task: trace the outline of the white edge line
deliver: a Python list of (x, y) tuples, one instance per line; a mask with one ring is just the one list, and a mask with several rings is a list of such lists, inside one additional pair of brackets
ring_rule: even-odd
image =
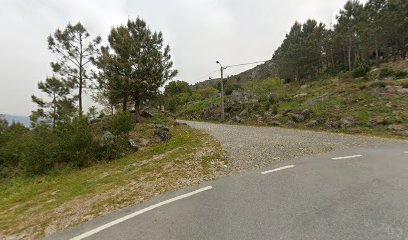
[(137, 211), (125, 216), (105, 224), (94, 229), (77, 236), (73, 238), (70, 239), (72, 240), (80, 240), (90, 236), (103, 230), (120, 223), (136, 216), (159, 207), (173, 202), (181, 199), (186, 198), (204, 191), (212, 189), (212, 186), (209, 186), (202, 188), (182, 195), (166, 200)]
[(338, 160), (343, 159), (354, 158), (361, 157), (364, 155), (351, 155), (353, 156), (348, 156), (340, 157), (330, 158), (333, 160)]
[(266, 174), (282, 170), (295, 167), (295, 165), (287, 165), (289, 166), (285, 166), (281, 167), (266, 171), (260, 173), (262, 174)]

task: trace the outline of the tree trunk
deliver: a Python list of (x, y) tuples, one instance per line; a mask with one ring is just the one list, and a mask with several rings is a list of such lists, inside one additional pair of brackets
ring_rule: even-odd
[(123, 99), (123, 104), (122, 108), (123, 112), (126, 112), (127, 110), (127, 106), (128, 98), (126, 94)]
[(142, 121), (140, 111), (140, 101), (138, 97), (135, 100), (135, 115), (136, 121), (137, 123), (141, 123)]
[(351, 53), (352, 47), (350, 43), (348, 46), (348, 67), (350, 72), (352, 69), (351, 57)]
[(83, 67), (82, 63), (83, 57), (82, 40), (82, 36), (80, 34), (79, 38), (80, 44), (80, 48), (79, 65), (79, 91), (78, 95), (79, 107), (79, 116), (82, 116), (83, 112), (82, 105), (82, 97), (83, 79)]
[(380, 67), (379, 60), (379, 52), (378, 41), (376, 38), (375, 43), (375, 48), (376, 60), (375, 58), (376, 63), (376, 67), (378, 68)]

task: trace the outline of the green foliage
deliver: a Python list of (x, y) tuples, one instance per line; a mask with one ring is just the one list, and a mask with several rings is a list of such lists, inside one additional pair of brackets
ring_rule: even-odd
[(48, 48), (57, 56), (58, 60), (57, 62), (52, 62), (51, 65), (55, 74), (59, 75), (59, 79), (67, 86), (69, 87), (69, 90), (76, 89), (79, 91), (77, 96), (79, 108), (79, 114), (82, 115), (82, 101), (83, 89), (87, 88), (90, 84), (86, 81), (92, 79), (90, 72), (90, 66), (94, 61), (99, 52), (99, 45), (101, 41), (101, 36), (91, 40), (90, 35), (83, 25), (79, 22), (74, 25), (68, 24), (64, 30), (57, 29), (54, 34), (48, 37)]
[(367, 73), (370, 69), (367, 65), (362, 64), (360, 65), (352, 71), (352, 74), (353, 78), (365, 77)]
[(373, 82), (370, 86), (373, 88), (385, 88), (386, 86), (386, 84), (384, 82), (380, 81), (375, 81), (377, 82)]
[(200, 88), (194, 91), (192, 97), (193, 99), (198, 100), (203, 100), (217, 95), (218, 94), (218, 90), (216, 88), (212, 87), (206, 87), (204, 88)]
[(167, 85), (165, 87), (164, 95), (175, 95), (183, 93), (191, 94), (191, 90), (190, 86), (187, 82), (183, 81), (172, 81)]
[(126, 111), (127, 102), (131, 99), (135, 104), (137, 121), (141, 121), (139, 113), (140, 106), (142, 102), (157, 95), (161, 86), (168, 80), (177, 75), (177, 70), (173, 70), (173, 63), (171, 60), (170, 49), (169, 45), (164, 45), (164, 40), (161, 32), (152, 32), (144, 21), (140, 17), (135, 20), (128, 20), (127, 24), (116, 27), (112, 29), (108, 38), (109, 45), (101, 49), (102, 53), (98, 60), (98, 66), (101, 70), (100, 81), (102, 86), (105, 90), (111, 104), (115, 105), (122, 101), (123, 110)]
[(127, 112), (118, 112), (112, 116), (110, 122), (110, 126), (112, 133), (117, 134), (115, 135), (125, 134), (129, 133), (135, 126), (135, 119), (133, 115), (131, 113)]
[(408, 77), (408, 73), (403, 71), (396, 71), (394, 75), (396, 79), (404, 79)]
[(392, 69), (385, 67), (384, 67), (380, 69), (379, 72), (379, 78), (381, 79), (385, 79), (383, 78), (389, 77), (393, 75), (394, 75), (394, 71)]

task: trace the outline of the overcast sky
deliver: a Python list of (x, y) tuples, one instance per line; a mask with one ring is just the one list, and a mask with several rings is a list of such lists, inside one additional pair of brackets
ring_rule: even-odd
[[(335, 21), (335, 16), (344, 4), (345, 0), (229, 0), (79, 0), (0, 0), (0, 44), (1, 48), (0, 59), (0, 113), (19, 115), (29, 115), (35, 106), (30, 99), (31, 94), (38, 94), (37, 83), (51, 73), (49, 62), (54, 59), (47, 48), (46, 37), (59, 27), (63, 28), (69, 22), (75, 23), (79, 21), (88, 29), (92, 36), (101, 35), (105, 41), (111, 27), (124, 23), (129, 19), (139, 16), (145, 20), (152, 30), (162, 31), (165, 39), (170, 45), (175, 66), (179, 71), (177, 78), (192, 83), (208, 79), (209, 76), (218, 77), (216, 59), (227, 65), (270, 59), (274, 51), (280, 44), (292, 25), (297, 20), (302, 22), (310, 18), (316, 19), (329, 25)], [(238, 73), (248, 68), (232, 68), (227, 70), (226, 75)]]

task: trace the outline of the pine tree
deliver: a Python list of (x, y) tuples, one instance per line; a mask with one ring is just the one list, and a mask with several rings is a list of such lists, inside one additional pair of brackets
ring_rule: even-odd
[(101, 40), (99, 36), (91, 40), (90, 35), (81, 23), (78, 23), (74, 25), (68, 24), (64, 30), (57, 29), (56, 32), (48, 37), (48, 45), (50, 50), (57, 56), (58, 60), (57, 62), (52, 62), (51, 65), (54, 72), (60, 76), (62, 81), (72, 82), (74, 87), (79, 91), (77, 96), (78, 100), (79, 115), (82, 115), (83, 111), (82, 101), (83, 97), (83, 92), (89, 85), (89, 81), (91, 81), (90, 66), (98, 55), (99, 51), (98, 45), (100, 44)]
[(38, 89), (47, 94), (49, 101), (47, 101), (33, 95), (31, 97), (33, 102), (38, 105), (38, 109), (32, 112), (31, 118), (36, 120), (43, 119), (51, 121), (53, 128), (55, 128), (56, 124), (60, 120), (66, 115), (73, 112), (74, 107), (73, 104), (73, 99), (68, 97), (69, 95), (70, 86), (67, 86), (64, 82), (60, 80), (55, 77), (50, 77), (52, 78), (48, 78), (43, 82), (38, 82)]
[(98, 64), (102, 71), (102, 76), (105, 81), (105, 85), (112, 96), (125, 98), (130, 97), (134, 104), (136, 119), (139, 123), (141, 121), (140, 112), (140, 108), (142, 103), (158, 94), (159, 89), (165, 82), (173, 77), (177, 74), (177, 70), (173, 70), (173, 62), (171, 61), (170, 48), (168, 45), (164, 46), (162, 32), (152, 32), (141, 18), (137, 18), (135, 21), (129, 20), (126, 26), (121, 26), (112, 29), (109, 38), (109, 47), (103, 48), (102, 55), (99, 59)]

